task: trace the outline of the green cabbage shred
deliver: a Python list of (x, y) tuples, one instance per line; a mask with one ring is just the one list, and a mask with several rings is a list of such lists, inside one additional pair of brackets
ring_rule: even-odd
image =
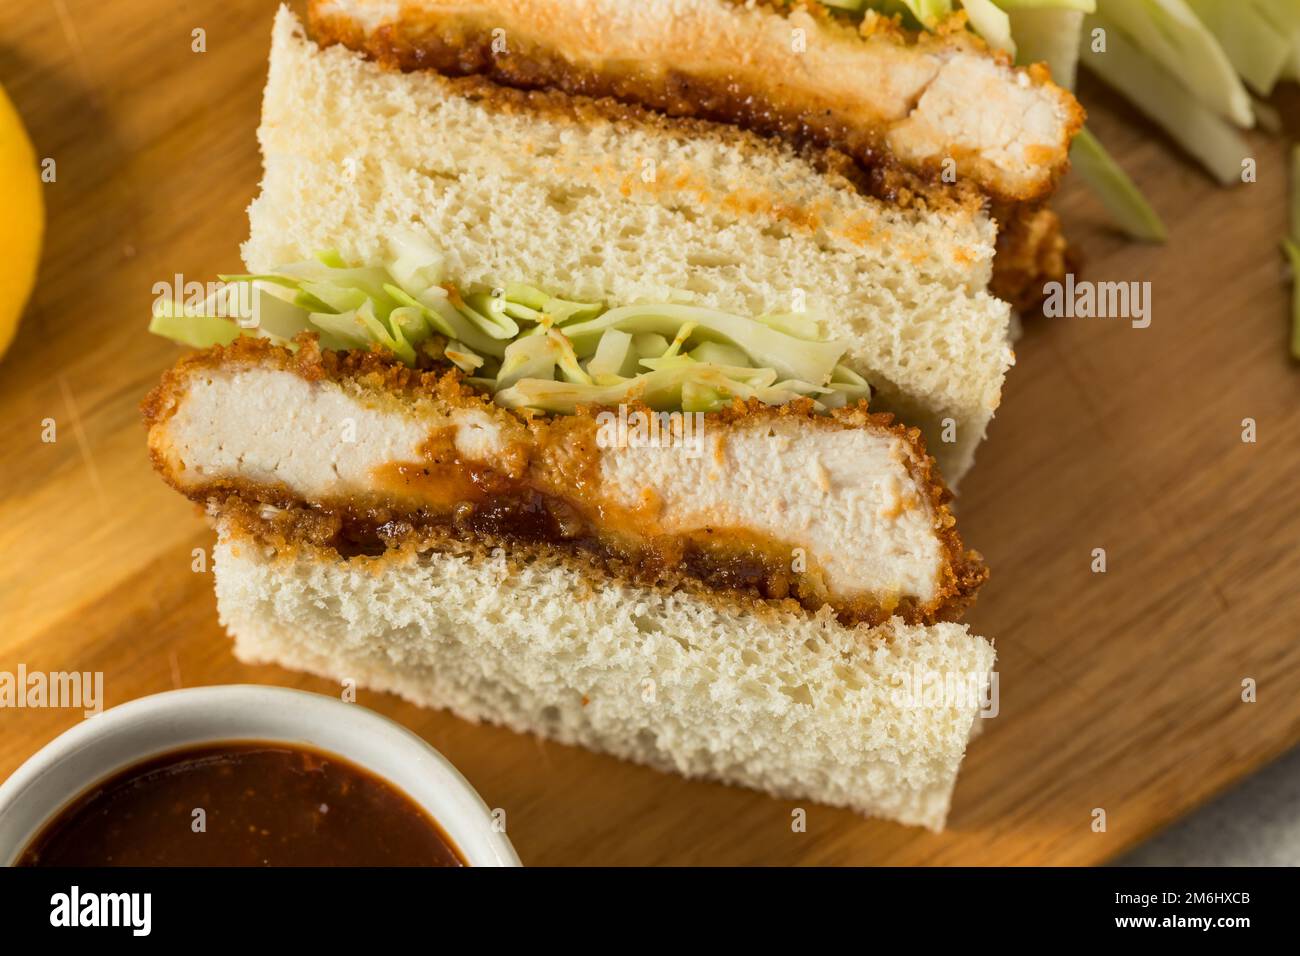
[[(323, 348), (338, 350), (384, 350), (412, 368), (445, 358), (503, 406), (569, 414), (582, 404), (605, 405), (641, 401), (657, 410), (712, 411), (751, 397), (773, 406), (808, 396), (822, 409), (840, 407), (870, 396), (868, 381), (839, 363), (846, 346), (820, 338), (817, 323), (807, 315), (792, 314), (749, 317), (683, 304), (650, 303), (608, 308), (602, 303), (568, 301), (521, 282), (490, 290), (463, 290), (444, 280), (443, 255), (430, 241), (406, 232), (389, 239), (391, 257), (383, 266), (348, 264), (333, 250), (268, 274), (221, 276), (225, 285), (201, 303), (156, 302), (149, 331), (193, 347), (228, 344), (241, 335), (263, 337), (289, 347), (300, 332), (316, 332)], [(242, 297), (230, 291), (243, 284)]]

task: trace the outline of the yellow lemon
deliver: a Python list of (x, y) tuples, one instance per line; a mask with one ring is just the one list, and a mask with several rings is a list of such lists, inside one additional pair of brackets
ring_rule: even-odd
[(4, 355), (13, 338), (36, 276), (44, 224), (44, 210), (35, 152), (17, 112), (4, 90), (0, 86), (0, 210), (4, 213), (0, 226), (0, 358)]

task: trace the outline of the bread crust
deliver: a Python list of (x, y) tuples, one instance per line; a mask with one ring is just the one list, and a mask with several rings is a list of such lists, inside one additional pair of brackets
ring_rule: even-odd
[[(175, 489), (201, 503), (243, 501), (312, 515), (296, 525), (303, 540), (357, 554), (385, 551), (409, 540), (432, 546), (459, 538), (515, 548), (538, 547), (574, 558), (585, 566), (594, 561), (616, 576), (637, 584), (676, 587), (689, 579), (713, 591), (780, 600), (792, 599), (812, 611), (829, 602), (845, 623), (877, 623), (896, 615), (912, 624), (958, 619), (989, 575), (980, 554), (965, 549), (948, 506), (952, 497), (926, 450), (919, 430), (896, 423), (890, 414), (869, 412), (866, 403), (818, 415), (811, 400), (803, 399), (779, 407), (739, 402), (705, 418), (715, 428), (795, 418), (805, 428), (867, 428), (900, 438), (912, 451), (905, 464), (916, 488), (927, 498), (943, 559), (934, 599), (924, 603), (908, 595), (886, 604), (871, 595), (839, 600), (829, 595), (815, 566), (798, 575), (789, 570), (789, 545), (742, 530), (720, 529), (626, 541), (603, 534), (556, 534), (553, 515), (563, 516), (576, 505), (504, 480), (502, 493), (484, 507), (459, 518), (413, 510), (388, 497), (307, 502), (286, 488), (224, 478), (196, 485), (182, 483), (165, 452), (165, 424), (184, 400), (193, 375), (209, 370), (254, 366), (292, 373), (309, 382), (329, 381), (394, 402), (433, 401), (454, 407), (476, 409), (498, 420), (507, 434), (520, 433), (576, 452), (574, 468), (583, 469), (581, 448), (594, 448), (597, 407), (582, 407), (573, 416), (551, 416), (527, 410), (505, 410), (468, 384), (456, 368), (411, 369), (380, 353), (322, 351), (314, 336), (302, 335), (296, 352), (250, 337), (182, 357), (140, 405), (150, 436), (150, 454), (156, 469)], [(501, 472), (473, 480), (490, 483), (510, 477)], [(326, 541), (320, 531), (331, 529)]]

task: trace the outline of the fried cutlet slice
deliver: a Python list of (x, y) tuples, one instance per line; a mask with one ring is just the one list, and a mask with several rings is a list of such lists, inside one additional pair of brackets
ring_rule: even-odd
[(796, 601), (812, 611), (828, 604), (846, 623), (879, 623), (894, 614), (911, 623), (955, 618), (987, 575), (979, 555), (964, 550), (942, 485), (917, 433), (861, 406), (818, 415), (807, 400), (780, 407), (738, 403), (721, 413), (657, 415), (648, 408), (583, 409), (573, 416), (552, 416), (502, 409), (465, 384), (459, 371), (419, 372), (367, 352), (323, 353), (308, 340), (296, 354), (258, 338), (182, 358), (144, 403), (151, 455), (166, 481), (197, 502), (234, 497), (281, 507), (304, 505), (335, 516), (350, 537), (394, 535), (399, 528), (429, 529), (451, 538), (536, 544), (561, 554), (580, 554), (628, 580), (665, 586), (694, 580), (717, 592)]

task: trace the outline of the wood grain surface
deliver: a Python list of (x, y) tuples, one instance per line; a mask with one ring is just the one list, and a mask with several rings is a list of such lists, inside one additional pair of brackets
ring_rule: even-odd
[[(1138, 180), (1171, 227), (1166, 247), (1130, 245), (1107, 230), (1102, 210), (1077, 182), (1067, 181), (1058, 203), (1092, 280), (1151, 281), (1152, 325), (1136, 330), (1123, 320), (1061, 319), (1028, 322), (997, 418), (959, 501), (964, 533), (994, 570), (968, 622), (998, 644), (1002, 711), (969, 750), (947, 832), (938, 836), (810, 804), (806, 833), (791, 832), (792, 802), (685, 780), (362, 692), (359, 701), (415, 729), (456, 763), (493, 807), (503, 807), (520, 857), (528, 864), (1091, 864), (1109, 860), (1300, 740), (1300, 509), (1300, 370), (1287, 358), (1287, 286), (1276, 244), (1286, 225), (1282, 143), (1252, 136), (1259, 181), (1221, 191), (1124, 105), (1085, 84), (1092, 125)], [(238, 665), (217, 622), (209, 574), (191, 572), (191, 551), (212, 544), (198, 513), (152, 474), (136, 405), (178, 350), (144, 333), (154, 282), (234, 271), (260, 169), (255, 136), (273, 5), (264, 1), (2, 2), (0, 6), (0, 78), (26, 120), (40, 156), (57, 160), (57, 180), (46, 187), (49, 223), (39, 286), (15, 345), (0, 366), (0, 670), (103, 670), (108, 705), (175, 687), (232, 682), (279, 683), (336, 695), (332, 684), (286, 671)], [(0, 710), (0, 778), (81, 716), (70, 710)], [(1294, 122), (1300, 115), (1294, 92), (1275, 101)], [(43, 419), (57, 420), (57, 442), (41, 442)], [(1106, 549), (1106, 573), (1091, 572), (1093, 548)], [(1258, 702), (1241, 701), (1244, 678), (1257, 681)], [(1258, 442), (1242, 443), (1244, 418), (1257, 422)], [(206, 53), (191, 51), (194, 29), (206, 30)], [(1106, 810), (1106, 832), (1092, 831), (1093, 809)]]

